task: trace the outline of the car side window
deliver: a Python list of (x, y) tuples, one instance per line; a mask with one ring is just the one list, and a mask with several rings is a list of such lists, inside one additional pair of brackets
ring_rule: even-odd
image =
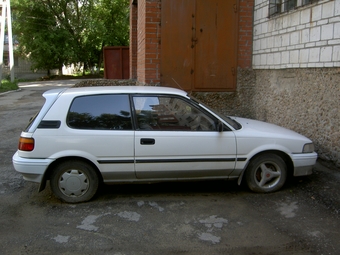
[(216, 131), (216, 124), (215, 120), (200, 110), (195, 106), (182, 99), (176, 97), (158, 96), (135, 96), (133, 100), (136, 113), (137, 123), (137, 128), (140, 130), (159, 130), (182, 131)]
[(109, 130), (132, 130), (132, 126), (130, 106), (128, 95), (92, 95), (90, 96), (86, 96), (76, 97), (71, 104), (67, 117), (67, 125), (72, 128), (77, 129)]

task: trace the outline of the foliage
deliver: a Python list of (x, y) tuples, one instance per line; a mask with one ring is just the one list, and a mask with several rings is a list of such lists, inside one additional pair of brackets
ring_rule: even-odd
[(89, 68), (101, 64), (102, 47), (118, 45), (124, 46), (129, 44), (129, 0), (41, 0), (37, 1), (25, 0), (13, 0), (12, 7), (15, 16), (13, 20), (13, 30), (19, 43), (18, 52), (24, 56), (27, 56), (33, 63), (34, 68), (48, 70), (58, 68), (61, 70), (62, 65), (83, 63), (84, 66)]
[(2, 80), (0, 86), (0, 93), (13, 90), (17, 90), (18, 88), (18, 86), (17, 81), (11, 82), (12, 81), (5, 79), (7, 80)]

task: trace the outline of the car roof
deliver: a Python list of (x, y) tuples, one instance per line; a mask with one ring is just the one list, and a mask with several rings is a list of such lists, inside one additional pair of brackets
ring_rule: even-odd
[(74, 94), (78, 96), (81, 95), (104, 94), (119, 93), (150, 94), (168, 94), (186, 96), (188, 92), (174, 88), (167, 87), (151, 86), (93, 86), (91, 87), (79, 87), (63, 89), (56, 89), (50, 90), (44, 93), (44, 96), (48, 96), (50, 94)]

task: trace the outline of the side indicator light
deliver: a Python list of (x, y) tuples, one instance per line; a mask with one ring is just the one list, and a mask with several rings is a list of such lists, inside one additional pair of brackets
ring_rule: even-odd
[(18, 149), (24, 151), (33, 151), (34, 147), (34, 139), (32, 138), (28, 138), (20, 137), (19, 142)]

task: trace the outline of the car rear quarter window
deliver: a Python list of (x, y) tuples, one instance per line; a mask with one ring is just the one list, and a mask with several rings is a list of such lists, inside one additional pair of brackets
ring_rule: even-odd
[(76, 97), (71, 104), (67, 117), (67, 124), (70, 128), (79, 129), (109, 130), (131, 130), (132, 126), (130, 106), (128, 95), (92, 95), (90, 96), (86, 96)]

